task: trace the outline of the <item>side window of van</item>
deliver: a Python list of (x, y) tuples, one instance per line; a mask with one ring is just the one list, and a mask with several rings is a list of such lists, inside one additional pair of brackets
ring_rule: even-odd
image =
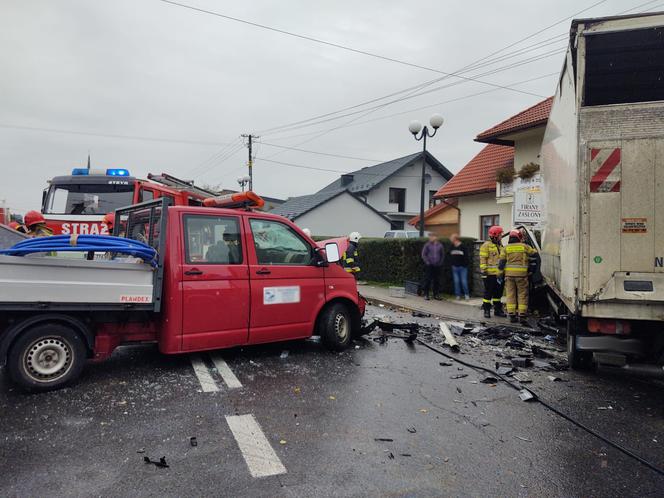
[(243, 260), (241, 239), (238, 219), (234, 217), (223, 217), (199, 215), (186, 215), (184, 219), (185, 225), (185, 255), (187, 264), (209, 264), (230, 265), (241, 264)]
[(258, 264), (269, 265), (310, 265), (313, 255), (311, 246), (302, 239), (296, 232), (286, 225), (278, 221), (258, 219), (251, 219), (250, 224), (254, 241)]

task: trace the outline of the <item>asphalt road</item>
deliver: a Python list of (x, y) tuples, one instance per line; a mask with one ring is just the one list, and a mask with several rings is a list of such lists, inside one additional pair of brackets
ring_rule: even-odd
[[(52, 393), (28, 395), (18, 392), (0, 372), (0, 496), (537, 496), (662, 496), (664, 478), (537, 404), (519, 401), (516, 392), (503, 384), (482, 384), (484, 374), (465, 367), (439, 365), (446, 360), (420, 345), (409, 346), (396, 338), (384, 344), (364, 339), (344, 353), (330, 353), (313, 340), (223, 351), (224, 364), (214, 363), (215, 354), (169, 357), (160, 355), (153, 346), (123, 347), (104, 363), (89, 365), (77, 385)], [(531, 389), (555, 406), (664, 468), (664, 401), (661, 384), (614, 376), (556, 372), (563, 382), (548, 381), (549, 372), (531, 371)], [(470, 347), (463, 336), (460, 358), (493, 367), (497, 350), (484, 346)], [(156, 460), (165, 455), (169, 469), (143, 463), (145, 455)], [(387, 314), (396, 319), (409, 317), (370, 306), (369, 314)]]

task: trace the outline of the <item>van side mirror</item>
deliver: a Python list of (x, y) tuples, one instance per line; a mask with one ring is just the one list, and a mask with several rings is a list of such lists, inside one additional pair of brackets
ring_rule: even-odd
[(339, 248), (337, 243), (331, 242), (325, 244), (326, 259), (328, 263), (337, 263), (340, 259)]

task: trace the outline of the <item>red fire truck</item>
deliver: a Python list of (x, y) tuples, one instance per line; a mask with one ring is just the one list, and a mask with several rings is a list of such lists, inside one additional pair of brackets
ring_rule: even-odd
[(104, 235), (109, 233), (108, 228), (102, 220), (104, 215), (121, 207), (161, 198), (168, 198), (172, 205), (202, 205), (203, 200), (217, 194), (195, 186), (192, 181), (185, 181), (164, 173), (160, 175), (149, 174), (147, 180), (135, 178), (125, 169), (113, 169), (99, 170), (83, 168), (75, 168), (70, 175), (54, 177), (44, 191), (41, 210), (54, 234)]
[[(175, 354), (306, 338), (316, 333), (332, 351), (348, 347), (354, 334), (362, 334), (361, 321), (366, 302), (358, 293), (355, 278), (337, 263), (340, 257), (338, 245), (331, 241), (320, 247), (289, 219), (259, 211), (227, 208), (241, 195), (227, 196), (205, 204), (220, 207), (171, 206), (168, 199), (156, 200), (116, 210), (115, 234), (147, 243), (155, 249), (159, 259), (153, 265), (113, 256), (100, 260), (0, 255), (0, 366), (5, 365), (11, 378), (22, 387), (36, 392), (58, 388), (76, 380), (87, 360), (100, 361), (109, 357), (117, 345), (140, 342), (155, 342), (163, 354)], [(75, 245), (79, 237), (70, 237)]]

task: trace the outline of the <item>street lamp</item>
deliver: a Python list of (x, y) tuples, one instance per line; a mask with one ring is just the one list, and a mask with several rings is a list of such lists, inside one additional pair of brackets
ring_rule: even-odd
[(238, 184), (241, 186), (242, 192), (244, 192), (247, 185), (251, 183), (251, 178), (248, 176), (242, 176), (244, 177), (239, 177), (237, 180)]
[(434, 131), (430, 134), (428, 127), (424, 126), (417, 120), (411, 121), (408, 127), (409, 131), (417, 141), (423, 140), (423, 153), (421, 179), (420, 219), (419, 232), (420, 237), (424, 237), (424, 214), (425, 192), (425, 186), (426, 180), (425, 176), (426, 170), (426, 143), (427, 137), (433, 137), (444, 122), (444, 118), (439, 114), (433, 114), (430, 118), (429, 122)]

